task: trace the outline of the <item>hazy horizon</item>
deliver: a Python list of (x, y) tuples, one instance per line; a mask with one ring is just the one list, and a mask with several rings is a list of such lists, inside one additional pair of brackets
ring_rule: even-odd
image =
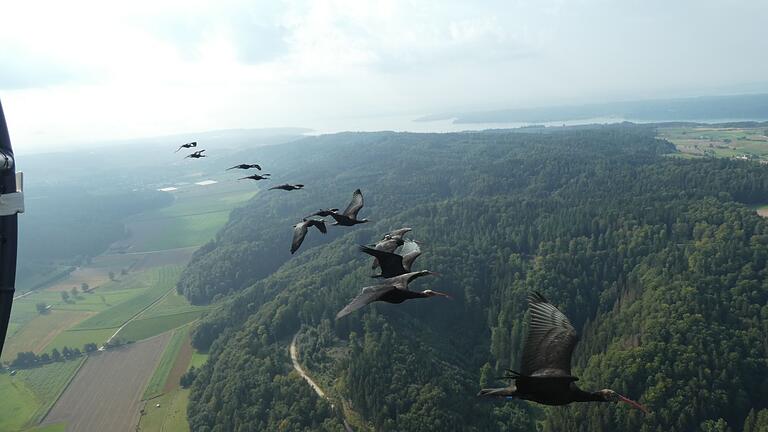
[(0, 54), (0, 95), (17, 151), (50, 151), (74, 143), (122, 140), (206, 130), (277, 127), (305, 127), (320, 131), (398, 129), (400, 124), (388, 125), (387, 120), (448, 113), (728, 94), (768, 92), (768, 59), (759, 54), (768, 33), (762, 21), (768, 10), (766, 2), (739, 1), (722, 8), (720, 2), (632, 2), (617, 4), (596, 0), (492, 3), (467, 5), (457, 2), (359, 2), (341, 1), (233, 2), (211, 5), (201, 2), (131, 2), (115, 12), (97, 2), (8, 4), (0, 17), (0, 34), (6, 47)]

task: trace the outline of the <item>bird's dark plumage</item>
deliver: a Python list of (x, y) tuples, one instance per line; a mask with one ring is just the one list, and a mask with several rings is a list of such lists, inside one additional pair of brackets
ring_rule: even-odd
[(248, 169), (255, 168), (260, 171), (262, 169), (260, 165), (256, 164), (241, 164), (228, 168), (227, 169), (227, 170), (238, 169)]
[(332, 208), (330, 209), (321, 209), (307, 216), (307, 218), (314, 216), (325, 217), (329, 216), (339, 210), (338, 208)]
[(268, 177), (272, 174), (266, 173), (263, 174), (252, 174), (254, 175), (244, 177), (239, 179), (240, 180), (246, 179), (259, 180), (269, 179)]
[(382, 240), (393, 239), (403, 239), (404, 235), (413, 230), (411, 229), (413, 228), (404, 227), (406, 228), (402, 228), (395, 230), (394, 230), (386, 234), (382, 237)]
[(333, 225), (351, 226), (369, 221), (366, 219), (357, 219), (357, 215), (364, 204), (363, 196), (361, 190), (358, 189), (354, 191), (352, 199), (350, 203), (343, 213), (333, 213), (329, 215), (336, 221)]
[(336, 318), (339, 319), (375, 301), (379, 301), (396, 304), (401, 303), (409, 299), (418, 298), (425, 298), (439, 296), (450, 298), (448, 294), (432, 290), (427, 290), (420, 292), (416, 292), (408, 290), (408, 284), (415, 279), (423, 276), (435, 274), (436, 273), (426, 270), (416, 272), (411, 272), (383, 280), (381, 284), (373, 286), (364, 287), (359, 295), (354, 298), (351, 302), (338, 312)]
[(278, 189), (289, 191), (301, 189), (305, 186), (302, 184), (291, 185), (289, 184), (283, 184), (281, 185), (280, 185), (269, 188), (269, 190)]
[(410, 272), (412, 265), (415, 260), (422, 253), (416, 242), (412, 241), (406, 241), (402, 251), (408, 251), (401, 255), (376, 248), (372, 248), (367, 246), (360, 246), (360, 250), (365, 253), (374, 257), (376, 262), (380, 265), (382, 270), (381, 274), (373, 277), (378, 277), (389, 278)]
[(291, 254), (295, 253), (299, 248), (303, 242), (306, 235), (309, 227), (313, 226), (317, 228), (318, 230), (324, 234), (328, 232), (324, 220), (304, 219), (303, 221), (295, 225), (294, 228), (293, 238), (291, 248)]
[[(398, 248), (404, 244), (404, 240), (400, 237), (388, 237), (385, 235), (383, 240), (378, 241), (373, 248), (379, 251), (394, 253)], [(375, 256), (371, 268), (374, 269), (379, 266), (379, 261)]]
[(174, 152), (177, 152), (181, 150), (183, 148), (193, 148), (197, 146), (197, 142), (191, 142), (189, 143), (183, 144)]
[(522, 366), (520, 372), (511, 371), (507, 378), (513, 380), (509, 387), (482, 389), (478, 396), (497, 398), (516, 398), (528, 400), (548, 405), (564, 405), (574, 402), (624, 402), (647, 413), (645, 407), (609, 389), (605, 389), (594, 392), (587, 392), (579, 388), (575, 382), (579, 379), (571, 375), (571, 355), (578, 341), (578, 335), (566, 316), (539, 293), (535, 292), (529, 296), (529, 319), (528, 332), (522, 355)]
[(530, 320), (527, 337), (523, 351), (522, 366), (520, 372), (524, 375), (571, 376), (571, 359), (572, 353), (578, 341), (578, 335), (566, 316), (550, 303), (539, 292), (534, 292), (529, 297)]
[(188, 155), (184, 158), (202, 158), (207, 156), (205, 155), (201, 154), (207, 150), (204, 149), (202, 150), (196, 151), (191, 154)]

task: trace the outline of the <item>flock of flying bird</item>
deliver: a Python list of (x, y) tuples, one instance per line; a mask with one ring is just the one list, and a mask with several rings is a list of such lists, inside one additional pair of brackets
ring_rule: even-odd
[[(503, 378), (511, 380), (508, 387), (483, 389), (478, 393), (479, 397), (501, 399), (521, 399), (554, 406), (565, 405), (575, 402), (623, 402), (645, 413), (649, 412), (646, 407), (610, 389), (588, 392), (579, 388), (575, 383), (579, 378), (571, 375), (571, 360), (573, 351), (578, 341), (578, 335), (567, 317), (540, 293), (534, 292), (528, 296), (529, 321), (527, 335), (523, 349), (520, 371), (509, 370)], [(362, 288), (361, 292), (335, 316), (339, 319), (374, 302), (383, 302), (398, 304), (410, 299), (437, 297), (452, 299), (450, 295), (435, 290), (413, 291), (409, 290), (409, 283), (420, 277), (439, 274), (430, 270), (412, 271), (412, 264), (422, 254), (418, 241), (404, 238), (413, 228), (401, 228), (383, 235), (379, 241), (369, 246), (360, 246), (359, 250), (373, 258), (372, 269), (381, 268), (380, 273), (371, 277), (381, 279), (380, 283)], [(323, 233), (327, 233), (327, 229), (324, 218), (329, 216), (336, 221), (332, 225), (351, 226), (368, 222), (368, 218), (358, 219), (358, 215), (364, 204), (362, 192), (357, 189), (346, 209), (339, 214), (338, 208), (321, 209), (303, 218), (294, 227), (291, 254), (295, 253), (301, 245), (311, 226)], [(285, 184), (268, 188), (290, 191), (304, 188), (302, 184)], [(262, 169), (258, 164), (239, 164), (227, 169)], [(239, 179), (266, 180), (271, 174), (255, 174)], [(185, 158), (202, 158), (204, 150), (197, 150)], [(198, 142), (191, 142), (180, 146), (177, 152), (183, 148), (195, 148)]]

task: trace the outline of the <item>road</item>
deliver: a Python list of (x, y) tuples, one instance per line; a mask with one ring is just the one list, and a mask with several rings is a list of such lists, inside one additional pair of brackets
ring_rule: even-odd
[[(320, 387), (311, 377), (309, 377), (301, 366), (298, 360), (298, 353), (296, 345), (297, 333), (294, 336), (291, 342), (289, 350), (294, 370), (296, 370), (302, 378), (308, 382), (308, 383), (319, 396), (331, 402), (332, 409), (334, 405), (326, 395), (324, 391)], [(343, 419), (344, 426), (347, 432), (354, 432), (346, 419)], [(344, 411), (342, 408), (342, 414)]]

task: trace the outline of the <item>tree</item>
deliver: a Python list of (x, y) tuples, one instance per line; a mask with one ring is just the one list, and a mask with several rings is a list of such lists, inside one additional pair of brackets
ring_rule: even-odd
[(66, 291), (61, 291), (60, 293), (62, 300), (66, 303), (68, 303), (70, 300), (70, 296), (68, 292)]
[(108, 276), (109, 274), (109, 278), (111, 281), (115, 281), (115, 275), (114, 271), (109, 271)]
[(122, 268), (121, 271), (121, 275), (127, 275), (128, 271), (126, 268)]
[(62, 360), (62, 358), (61, 354), (58, 349), (54, 348), (51, 353), (51, 357), (52, 361), (57, 362)]
[(39, 314), (46, 314), (48, 311), (48, 305), (44, 302), (40, 302), (36, 303), (36, 308)]
[(86, 292), (89, 290), (89, 286), (88, 283), (84, 282), (81, 285), (81, 291)]
[(70, 292), (71, 292), (72, 297), (77, 297), (79, 293), (78, 289), (77, 287), (73, 287)]
[(64, 346), (62, 350), (62, 355), (64, 358), (65, 359), (69, 359), (71, 358), (73, 353), (72, 352), (70, 348), (66, 346)]
[(39, 357), (40, 364), (41, 363), (48, 363), (51, 361), (50, 356), (48, 353), (42, 353)]
[(96, 351), (98, 348), (96, 344), (92, 342), (90, 343), (86, 343), (84, 346), (84, 350), (86, 353), (90, 353)]

